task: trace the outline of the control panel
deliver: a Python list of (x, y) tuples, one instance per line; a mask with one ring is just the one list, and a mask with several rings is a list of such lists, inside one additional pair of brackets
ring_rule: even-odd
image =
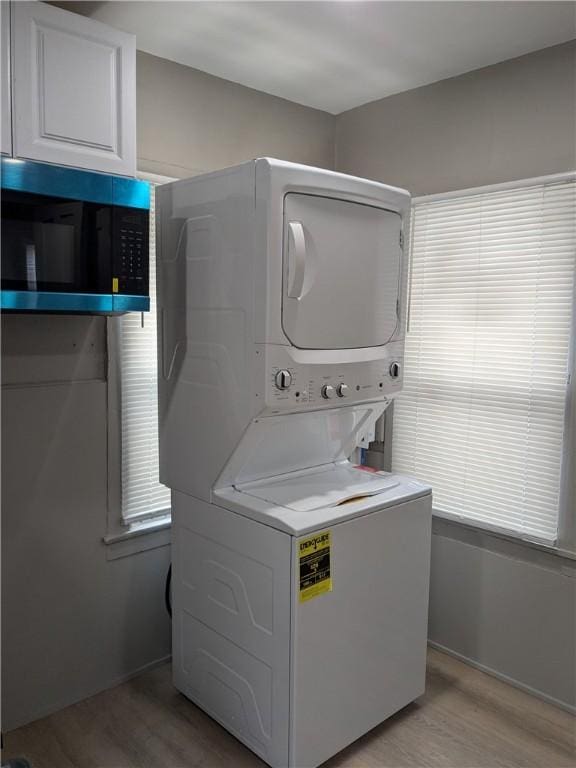
[(148, 295), (149, 289), (149, 216), (148, 211), (116, 207), (114, 211), (114, 236), (113, 240), (115, 248), (114, 257), (113, 278), (117, 279), (114, 292), (131, 295)]
[(334, 363), (294, 361), (289, 348), (261, 349), (266, 357), (266, 387), (265, 398), (268, 411), (274, 413), (324, 407), (332, 408), (366, 401), (383, 400), (394, 396), (402, 387), (402, 343), (390, 343), (380, 359)]

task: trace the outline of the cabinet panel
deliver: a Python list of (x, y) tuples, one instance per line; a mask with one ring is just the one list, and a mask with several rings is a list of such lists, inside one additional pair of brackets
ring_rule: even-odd
[(5, 0), (0, 3), (1, 55), (0, 71), (1, 81), (1, 124), (0, 128), (1, 148), (1, 153), (10, 155), (12, 151), (11, 106), (10, 58), (10, 4)]
[(135, 103), (135, 38), (87, 18), (40, 3), (21, 2), (13, 5), (15, 148), (16, 156), (121, 174), (136, 175)]

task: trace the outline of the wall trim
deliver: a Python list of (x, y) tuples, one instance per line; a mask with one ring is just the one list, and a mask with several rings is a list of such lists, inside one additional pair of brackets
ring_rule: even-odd
[(470, 196), (521, 188), (559, 183), (567, 183), (576, 181), (576, 170), (571, 170), (566, 172), (514, 180), (475, 187), (448, 191), (419, 196), (415, 196), (411, 199), (413, 204), (421, 204), (461, 197)]
[(462, 521), (443, 516), (433, 512), (432, 529), (433, 534), (447, 538), (501, 555), (544, 567), (567, 576), (576, 577), (576, 553), (569, 551), (547, 546), (478, 526), (472, 521)]
[(566, 702), (557, 699), (541, 691), (521, 682), (477, 661), (455, 651), (432, 640), (428, 639), (428, 646), (446, 654), (480, 671), (535, 697), (572, 714), (576, 714), (576, 707)]
[(106, 560), (113, 560), (157, 548), (171, 545), (171, 517), (168, 515), (158, 519), (147, 520), (139, 525), (128, 526), (124, 532), (104, 536), (103, 541), (107, 545), (106, 554)]

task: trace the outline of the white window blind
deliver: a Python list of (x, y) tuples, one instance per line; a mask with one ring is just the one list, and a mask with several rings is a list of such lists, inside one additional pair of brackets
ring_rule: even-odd
[(404, 389), (394, 405), (393, 471), (416, 476), (432, 484), (435, 510), (448, 516), (551, 544), (558, 536), (559, 494), (573, 299), (576, 238), (575, 184), (571, 180), (416, 203), (413, 214), (409, 324), (406, 347)]
[(157, 374), (156, 285), (154, 188), (152, 188), (150, 215), (150, 312), (143, 315), (139, 313), (128, 313), (120, 319), (120, 359), (122, 466), (122, 518), (128, 522), (169, 512), (170, 506), (170, 490), (159, 482)]

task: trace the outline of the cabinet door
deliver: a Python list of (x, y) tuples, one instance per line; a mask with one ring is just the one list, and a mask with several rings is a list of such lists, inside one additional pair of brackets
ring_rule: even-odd
[(18, 2), (13, 5), (14, 133), (15, 156), (113, 173), (135, 175), (136, 169), (135, 102), (135, 38), (88, 18), (37, 2)]
[(343, 200), (290, 192), (284, 199), (284, 267), (283, 330), (295, 347), (323, 349), (371, 347), (386, 344), (397, 329), (398, 306), (401, 254), (400, 235), (402, 223), (400, 215), (383, 209)]
[(1, 83), (1, 124), (0, 128), (1, 150), (2, 154), (10, 155), (12, 151), (11, 103), (10, 64), (10, 3), (6, 0), (2, 0), (0, 5), (1, 55), (0, 71)]

